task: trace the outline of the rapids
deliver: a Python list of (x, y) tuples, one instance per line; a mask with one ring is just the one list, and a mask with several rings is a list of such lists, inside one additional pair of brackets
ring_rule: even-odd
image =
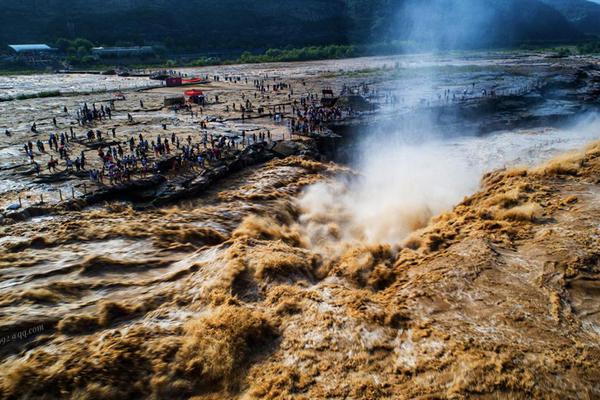
[[(118, 201), (0, 226), (0, 398), (71, 398), (75, 399), (168, 398), (316, 398), (515, 397), (600, 396), (598, 373), (600, 322), (598, 294), (600, 195), (598, 184), (600, 149), (597, 143), (582, 151), (588, 143), (598, 139), (598, 118), (590, 113), (562, 127), (518, 128), (479, 136), (468, 130), (443, 136), (405, 137), (404, 132), (388, 132), (387, 141), (365, 130), (362, 156), (345, 165), (293, 156), (252, 167), (225, 179), (197, 198), (158, 208), (139, 208)], [(326, 73), (361, 73), (362, 60), (298, 64), (221, 67), (233, 73), (245, 68), (260, 74), (284, 73), (299, 79)], [(18, 126), (17, 133), (26, 132), (32, 108), (39, 107), (46, 118), (63, 100), (34, 100), (0, 106)], [(126, 127), (128, 134), (143, 128), (155, 133), (164, 118), (170, 118), (181, 132), (194, 128), (194, 120), (138, 109), (141, 127)], [(464, 63), (481, 69), (512, 61), (473, 59)], [(15, 162), (12, 142), (0, 149), (2, 164)], [(430, 68), (429, 64), (407, 56), (400, 68)], [(9, 192), (24, 183), (9, 179), (0, 181), (0, 191)], [(373, 64), (389, 70), (395, 59), (381, 57)], [(150, 107), (160, 107), (162, 92), (151, 94)], [(135, 109), (139, 94), (131, 94), (124, 106)], [(91, 96), (67, 99), (70, 109)], [(221, 123), (224, 132), (239, 122)], [(452, 59), (437, 62), (455, 68)], [(539, 56), (527, 62), (547, 63)], [(569, 150), (576, 153), (553, 159)]]
[[(331, 387), (310, 370), (320, 364), (311, 357), (327, 350), (324, 365), (336, 365), (349, 351), (353, 358), (381, 353), (396, 357), (396, 371), (411, 371), (444, 350), (443, 340), (423, 325), (413, 325), (409, 311), (383, 311), (384, 303), (368, 296), (390, 287), (399, 277), (392, 267), (395, 257), (407, 257), (405, 249), (399, 254), (400, 244), (411, 232), (426, 225), (431, 214), (453, 206), (449, 202), (414, 221), (414, 209), (389, 221), (368, 220), (374, 225), (391, 222), (406, 227), (402, 230), (386, 231), (387, 244), (377, 241), (370, 225), (352, 215), (352, 201), (367, 201), (350, 193), (351, 186), (369, 177), (338, 166), (289, 157), (245, 172), (229, 179), (201, 198), (161, 209), (138, 211), (118, 203), (2, 227), (2, 243), (0, 300), (3, 343), (2, 390), (10, 397), (18, 393), (60, 397), (67, 392), (75, 398), (116, 398), (145, 396), (175, 398), (204, 393), (235, 398), (240, 391), (252, 397), (277, 397), (277, 386), (293, 391), (300, 384), (316, 396), (333, 396), (346, 386)], [(457, 155), (485, 147), (488, 156), (481, 160), (466, 158), (473, 168), (521, 163), (524, 156), (530, 162), (542, 160), (557, 152), (574, 147), (590, 138), (583, 128), (578, 136), (558, 131), (504, 133), (488, 140), (466, 137), (455, 142), (435, 144)], [(376, 381), (356, 376), (350, 388), (354, 396), (367, 397), (384, 390)], [(491, 262), (480, 243), (462, 251)], [(271, 372), (264, 376), (251, 365), (264, 363)], [(443, 304), (434, 299), (429, 307), (445, 309)], [(423, 336), (433, 335), (436, 339), (424, 345)], [(257, 382), (247, 381), (246, 374), (260, 378)], [(19, 340), (10, 340), (12, 332), (20, 332)], [(510, 144), (517, 151), (506, 157)], [(368, 313), (368, 322), (355, 314)], [(278, 353), (276, 365), (267, 361)], [(523, 391), (528, 383), (514, 383)], [(463, 328), (453, 328), (460, 339)], [(278, 376), (287, 383), (271, 381)], [(517, 374), (514, 379), (531, 379)]]

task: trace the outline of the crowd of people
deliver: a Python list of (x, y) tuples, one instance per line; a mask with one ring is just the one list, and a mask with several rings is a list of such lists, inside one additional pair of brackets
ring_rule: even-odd
[[(93, 102), (91, 110), (86, 103), (79, 109), (77, 111), (77, 120), (80, 125), (84, 126), (93, 122), (94, 121), (101, 121), (105, 119), (112, 120), (112, 113), (114, 109), (114, 100), (110, 100), (110, 106), (106, 106), (102, 105), (98, 109)], [(66, 106), (65, 111), (66, 113)]]
[[(71, 118), (77, 124), (70, 123), (66, 131), (60, 132), (58, 120), (60, 113), (52, 119), (53, 132), (48, 134), (46, 142), (41, 139), (24, 143), (23, 148), (38, 175), (42, 172), (35, 154), (50, 156), (46, 166), (50, 173), (72, 173), (100, 184), (115, 184), (145, 177), (151, 174), (176, 174), (191, 170), (200, 171), (232, 155), (247, 146), (261, 142), (272, 142), (271, 129), (255, 128), (241, 129), (239, 135), (210, 134), (208, 119), (199, 122), (200, 131), (181, 138), (174, 132), (167, 136), (158, 135), (151, 139), (146, 138), (144, 133), (117, 134), (115, 127), (99, 129), (102, 124), (113, 119), (116, 107), (113, 100), (98, 104), (85, 102), (70, 116), (66, 105), (62, 109), (63, 115)], [(245, 83), (254, 87), (254, 98), (241, 90), (241, 101), (230, 103), (232, 110), (242, 112), (242, 119), (256, 110), (261, 116), (266, 112), (277, 123), (287, 120), (292, 133), (306, 133), (323, 130), (328, 122), (341, 117), (341, 111), (335, 107), (321, 107), (317, 94), (309, 94), (291, 102), (292, 88), (291, 84), (273, 79), (270, 83), (268, 77), (249, 82), (248, 78), (239, 76), (213, 76), (214, 81), (222, 80), (235, 84)], [(286, 92), (289, 102), (273, 105), (264, 104), (264, 100), (270, 100), (270, 92)], [(98, 158), (90, 162), (88, 153), (95, 151)], [(31, 132), (39, 134), (37, 123), (31, 125)], [(193, 114), (192, 104), (186, 104), (186, 110)], [(127, 121), (132, 122), (134, 117), (127, 112)], [(140, 108), (145, 108), (143, 100), (139, 99)], [(215, 94), (215, 104), (219, 104), (219, 96)], [(230, 105), (226, 104), (225, 111), (230, 112)], [(163, 131), (167, 131), (167, 124), (163, 123)], [(256, 107), (257, 100), (263, 104)]]
[(306, 134), (318, 132), (322, 132), (327, 128), (327, 124), (332, 121), (342, 119), (342, 112), (340, 108), (334, 106), (325, 108), (313, 103), (312, 105), (305, 102), (299, 107), (294, 107), (294, 113), (290, 123), (292, 133), (299, 134)]

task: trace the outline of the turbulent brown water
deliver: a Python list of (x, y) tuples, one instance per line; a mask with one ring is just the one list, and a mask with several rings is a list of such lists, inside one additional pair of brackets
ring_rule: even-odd
[(598, 145), (535, 169), (516, 169), (486, 174), (482, 189), (396, 246), (344, 239), (339, 225), (327, 217), (319, 227), (316, 213), (306, 220), (306, 210), (295, 199), (305, 185), (353, 173), (338, 166), (294, 158), (274, 162), (232, 178), (201, 199), (163, 209), (135, 211), (126, 205), (116, 204), (2, 227), (0, 318), (3, 339), (0, 390), (3, 398), (328, 398), (563, 397), (595, 398), (599, 396), (600, 306), (598, 275), (600, 271), (600, 149)]
[[(516, 130), (482, 137), (464, 136), (421, 146), (393, 146), (406, 132), (385, 132), (386, 141), (364, 151), (371, 156), (356, 170), (294, 156), (248, 169), (221, 182), (198, 198), (161, 208), (137, 209), (119, 202), (22, 221), (8, 221), (0, 227), (0, 399), (76, 399), (429, 398), (600, 398), (600, 145), (547, 162), (551, 157), (599, 139), (596, 119), (569, 131), (548, 129)], [(19, 149), (37, 109), (39, 126), (49, 132), (52, 116), (66, 104), (72, 113), (82, 101), (97, 101), (97, 95), (3, 103), (0, 108), (14, 134), (4, 139), (0, 160), (8, 172), (24, 158)], [(128, 93), (114, 121), (120, 135), (156, 134), (168, 120), (170, 130), (186, 136), (196, 126), (192, 118), (162, 111), (162, 92)], [(345, 60), (302, 64), (222, 67), (225, 73), (288, 74), (317, 89), (330, 83), (338, 92), (344, 84), (361, 84), (365, 60)], [(14, 204), (13, 191), (30, 183), (7, 172), (0, 181), (0, 205)], [(448, 61), (462, 78), (441, 87), (458, 87), (470, 81), (473, 60), (457, 66)], [(212, 87), (228, 101), (239, 101), (240, 88)], [(502, 81), (509, 88), (522, 79), (520, 72), (506, 79), (487, 73), (483, 81)], [(211, 126), (217, 134), (238, 129), (234, 120)], [(386, 70), (398, 60), (384, 58), (367, 63)], [(538, 80), (537, 70), (514, 60), (509, 62)], [(424, 62), (415, 57), (397, 73), (418, 68)], [(126, 112), (132, 112), (137, 124), (125, 125)], [(483, 63), (482, 68), (505, 62), (499, 59)], [(399, 80), (399, 87), (422, 88)], [(142, 97), (148, 110), (136, 109)], [(551, 63), (540, 56), (534, 63)]]

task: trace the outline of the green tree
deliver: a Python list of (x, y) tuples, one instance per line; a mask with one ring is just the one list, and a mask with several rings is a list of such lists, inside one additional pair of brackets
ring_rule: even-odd
[(89, 49), (83, 46), (81, 46), (77, 48), (77, 56), (81, 58), (89, 54)]
[(60, 38), (55, 42), (55, 46), (62, 52), (66, 52), (71, 45), (71, 42), (68, 40), (64, 38)]
[(74, 47), (78, 48), (78, 49), (82, 47), (86, 49), (88, 51), (90, 51), (94, 46), (92, 42), (86, 39), (80, 38), (76, 38), (72, 43)]

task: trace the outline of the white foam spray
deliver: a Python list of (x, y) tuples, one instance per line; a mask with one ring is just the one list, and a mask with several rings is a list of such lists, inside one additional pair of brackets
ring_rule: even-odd
[[(588, 115), (568, 129), (557, 129), (543, 128), (532, 130), (519, 130), (497, 133), (480, 137), (470, 135), (459, 137), (427, 139), (418, 144), (395, 141), (393, 145), (380, 145), (376, 149), (372, 143), (363, 147), (361, 160), (357, 167), (361, 177), (353, 181), (343, 180), (320, 183), (307, 188), (298, 202), (303, 213), (301, 220), (316, 246), (329, 241), (381, 243), (400, 244), (411, 232), (426, 225), (431, 217), (450, 209), (464, 198), (478, 189), (482, 175), (490, 170), (520, 165), (530, 166), (540, 163), (568, 150), (581, 148), (587, 143), (600, 137), (600, 116)], [(390, 135), (402, 134), (391, 131)]]

